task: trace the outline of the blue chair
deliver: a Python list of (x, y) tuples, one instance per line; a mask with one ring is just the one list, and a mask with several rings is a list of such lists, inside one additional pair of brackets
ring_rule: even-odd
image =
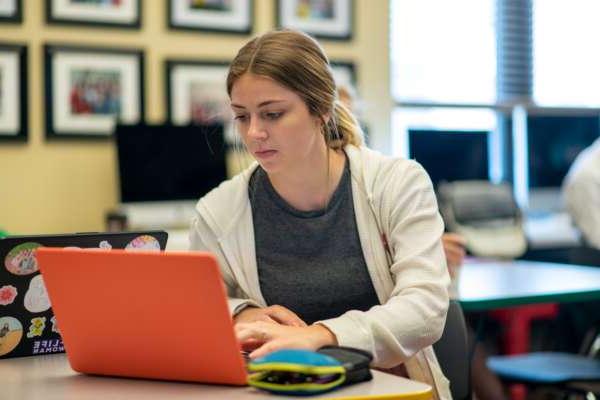
[(504, 380), (513, 383), (523, 383), (529, 386), (550, 386), (567, 392), (580, 391), (585, 391), (589, 384), (596, 384), (600, 382), (600, 333), (595, 332), (595, 339), (591, 341), (585, 350), (584, 354), (576, 354), (556, 352), (537, 352), (519, 355), (490, 357), (487, 363), (488, 367)]

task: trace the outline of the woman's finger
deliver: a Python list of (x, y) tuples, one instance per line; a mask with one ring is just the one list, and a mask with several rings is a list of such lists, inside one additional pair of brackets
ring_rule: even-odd
[(268, 329), (269, 323), (265, 324), (264, 322), (260, 322), (256, 323), (240, 323), (235, 326), (235, 332), (237, 340), (241, 343), (245, 343), (249, 341), (254, 341), (263, 343), (269, 340), (270, 334)]
[(273, 340), (275, 341), (267, 342), (258, 348), (251, 352), (248, 356), (252, 359), (260, 358), (274, 351), (284, 348), (284, 347), (289, 348), (289, 346), (284, 346), (282, 341)]
[(282, 306), (273, 306), (266, 309), (269, 316), (279, 323), (284, 325), (295, 326), (307, 326), (305, 322), (301, 319), (294, 313), (288, 309)]

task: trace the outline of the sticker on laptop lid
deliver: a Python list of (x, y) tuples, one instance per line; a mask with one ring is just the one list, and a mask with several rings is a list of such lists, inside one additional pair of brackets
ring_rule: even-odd
[(57, 339), (43, 340), (38, 340), (34, 341), (32, 348), (32, 354), (44, 354), (53, 353), (64, 352), (64, 345), (61, 339)]
[(20, 342), (22, 338), (23, 334), (23, 328), (20, 322), (16, 318), (10, 317), (0, 317), (0, 356), (6, 355), (16, 348)]
[(60, 333), (56, 319), (56, 317), (54, 316), (52, 316), (51, 320), (50, 320), (52, 324), (52, 332), (54, 332), (60, 334)]
[(17, 288), (11, 285), (5, 285), (0, 288), (0, 305), (6, 306), (7, 305), (12, 304), (17, 296), (18, 293)]
[(28, 275), (38, 271), (38, 266), (35, 254), (37, 248), (41, 247), (41, 244), (32, 242), (26, 242), (16, 246), (7, 253), (4, 264), (7, 270), (13, 274), (18, 275)]
[(26, 336), (29, 338), (37, 337), (41, 336), (45, 328), (46, 324), (46, 317), (36, 317), (31, 319), (31, 323), (29, 327), (29, 331)]
[(142, 235), (135, 238), (130, 242), (129, 242), (125, 248), (127, 250), (151, 250), (160, 251), (160, 245), (157, 239), (149, 235)]
[(42, 277), (42, 275), (37, 275), (31, 279), (29, 287), (25, 295), (24, 303), (24, 307), (29, 311), (33, 313), (37, 313), (45, 311), (49, 309), (51, 305), (48, 296)]

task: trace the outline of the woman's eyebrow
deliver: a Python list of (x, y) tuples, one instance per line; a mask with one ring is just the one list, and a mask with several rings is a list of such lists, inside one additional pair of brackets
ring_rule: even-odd
[[(270, 104), (283, 102), (286, 100), (269, 100), (259, 103), (258, 106), (259, 108)], [(242, 105), (234, 103), (231, 103), (231, 107), (236, 108), (244, 109), (247, 108)]]

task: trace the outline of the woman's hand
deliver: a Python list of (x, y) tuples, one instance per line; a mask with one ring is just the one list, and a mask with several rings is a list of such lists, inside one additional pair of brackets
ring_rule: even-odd
[(263, 308), (251, 307), (247, 307), (234, 317), (233, 321), (236, 326), (239, 323), (248, 323), (260, 321), (286, 325), (300, 327), (307, 327), (306, 323), (290, 310), (280, 305), (275, 305)]
[(247, 323), (237, 323), (235, 326), (235, 332), (238, 340), (244, 349), (250, 347), (254, 349), (248, 356), (253, 359), (260, 357), (276, 350), (293, 348), (298, 349), (316, 350), (321, 347), (327, 345), (337, 345), (337, 340), (334, 334), (324, 326), (319, 324), (315, 324), (310, 326), (288, 326), (262, 321)]

